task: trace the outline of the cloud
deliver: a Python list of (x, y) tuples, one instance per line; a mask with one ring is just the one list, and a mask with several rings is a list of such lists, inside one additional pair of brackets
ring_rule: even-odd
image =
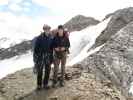
[(28, 33), (26, 34), (31, 34), (31, 35), (35, 33), (37, 34), (41, 33), (39, 32), (42, 31), (43, 24), (48, 24), (53, 28), (57, 27), (57, 25), (62, 24), (64, 24), (66, 20), (65, 18), (58, 16), (38, 16), (35, 18), (30, 17), (26, 16), (22, 15), (24, 16), (16, 16), (10, 12), (1, 12), (0, 15), (0, 27), (3, 27), (0, 30), (0, 36), (1, 36), (5, 35), (4, 36), (7, 34), (11, 34), (12, 37), (14, 33), (18, 34), (17, 33), (21, 34)]
[(8, 0), (11, 2), (9, 3), (17, 4), (22, 2), (24, 0)]
[(12, 11), (17, 12), (19, 12), (23, 10), (23, 9), (20, 5), (16, 4), (12, 4), (7, 7)]
[(7, 5), (9, 1), (10, 0), (0, 0), (0, 5)]
[(31, 4), (30, 2), (24, 2), (23, 5), (28, 7), (32, 5)]
[(40, 5), (42, 5), (51, 9), (55, 12), (60, 13), (58, 12), (63, 13), (62, 15), (67, 15), (72, 17), (73, 16), (79, 14), (83, 14), (83, 15), (95, 17), (99, 19), (103, 19), (105, 15), (114, 11), (121, 8), (128, 7), (132, 5), (133, 5), (133, 2), (130, 0), (33, 0), (33, 2), (38, 3)]

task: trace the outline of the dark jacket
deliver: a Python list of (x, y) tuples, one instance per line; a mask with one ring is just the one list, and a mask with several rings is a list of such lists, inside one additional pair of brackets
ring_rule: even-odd
[(43, 33), (39, 36), (38, 36), (35, 43), (34, 54), (33, 53), (34, 61), (35, 63), (39, 63), (43, 62), (44, 63), (49, 63), (47, 62), (52, 63), (53, 57), (53, 49), (52, 45), (53, 41), (52, 43), (53, 39), (49, 36), (46, 36), (45, 33)]
[(57, 36), (54, 37), (53, 42), (53, 48), (57, 48), (64, 47), (66, 48), (66, 50), (70, 47), (70, 43), (69, 38), (64, 35), (65, 36), (61, 37), (57, 35)]
[(58, 48), (65, 47), (65, 51), (55, 51), (54, 49), (54, 56), (55, 60), (56, 58), (61, 59), (65, 57), (66, 56), (66, 52), (67, 52), (70, 46), (70, 43), (69, 38), (64, 35), (63, 37), (59, 37), (58, 35), (54, 37), (53, 42), (53, 49)]

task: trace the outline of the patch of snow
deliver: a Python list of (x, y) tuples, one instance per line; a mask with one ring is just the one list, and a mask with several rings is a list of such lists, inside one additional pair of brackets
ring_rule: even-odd
[(95, 49), (88, 52), (87, 53), (88, 47), (90, 45), (87, 45), (81, 52), (81, 53), (69, 62), (68, 61), (67, 66), (71, 66), (83, 60), (89, 56), (90, 55), (100, 50), (103, 46), (103, 45), (100, 46), (96, 48)]
[(84, 50), (84, 53), (85, 51), (86, 53), (93, 44), (94, 44), (96, 39), (107, 26), (107, 25), (110, 20), (110, 18), (106, 19), (108, 20), (105, 20), (97, 25), (95, 26), (88, 27), (83, 30), (74, 32), (73, 31), (70, 35), (70, 41), (71, 45), (69, 58), (68, 61), (70, 61), (80, 54), (80, 52), (83, 52), (82, 50), (86, 47), (86, 51)]
[(133, 81), (130, 86), (129, 93), (129, 94), (133, 95)]
[(9, 74), (13, 73), (17, 71), (25, 68), (29, 68), (33, 66), (33, 62), (32, 59), (33, 61), (32, 54), (30, 51), (28, 53), (24, 55), (18, 56), (8, 59), (1, 61), (0, 62), (0, 71), (1, 69), (0, 74), (0, 79), (4, 77)]

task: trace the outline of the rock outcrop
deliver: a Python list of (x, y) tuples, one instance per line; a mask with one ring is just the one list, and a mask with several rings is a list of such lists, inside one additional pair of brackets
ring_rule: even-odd
[(64, 25), (67, 29), (68, 27), (68, 29), (70, 32), (75, 31), (79, 31), (89, 26), (96, 25), (101, 21), (99, 21), (91, 17), (86, 17), (82, 15), (78, 15), (74, 17), (69, 21), (65, 24)]
[(31, 43), (33, 42), (29, 41), (23, 41), (22, 43), (18, 44), (17, 44), (14, 46), (10, 47), (6, 49), (1, 49), (0, 52), (0, 60), (2, 60), (11, 58), (15, 56), (20, 56), (18, 55), (26, 54), (30, 49), (31, 51), (32, 45)]
[(106, 16), (107, 19), (108, 17), (112, 16), (112, 17), (106, 28), (101, 34), (99, 37), (97, 37), (94, 47), (100, 46), (101, 45), (107, 42), (111, 37), (112, 36), (116, 33), (121, 29), (126, 26), (126, 25), (132, 21), (133, 21), (133, 8), (132, 7), (128, 8), (127, 8), (119, 10), (113, 13)]
[(119, 89), (123, 91), (124, 94), (128, 95), (128, 93), (130, 86), (131, 82), (133, 82), (133, 46), (133, 22), (132, 22), (118, 32), (108, 40), (102, 48), (97, 52), (93, 54), (87, 58), (83, 61), (81, 62), (81, 66), (85, 67), (83, 68), (88, 68), (88, 71), (93, 72), (99, 76), (100, 76), (100, 79), (106, 79), (106, 78), (112, 81)]

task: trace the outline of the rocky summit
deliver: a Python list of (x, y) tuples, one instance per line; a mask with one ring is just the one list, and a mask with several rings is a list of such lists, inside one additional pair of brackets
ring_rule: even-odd
[(67, 27), (70, 32), (76, 31), (79, 31), (89, 26), (96, 25), (101, 21), (99, 21), (91, 17), (86, 17), (82, 15), (78, 15), (74, 17), (65, 24), (64, 25), (66, 29)]
[(121, 29), (131, 22), (132, 20), (133, 22), (133, 9), (131, 6), (130, 8), (126, 8), (118, 10), (113, 13), (110, 14), (106, 16), (106, 18), (111, 17), (111, 19), (107, 26), (105, 30), (103, 30), (103, 32), (97, 37), (94, 47), (100, 46), (101, 45), (108, 41), (111, 37), (112, 36), (116, 33)]

